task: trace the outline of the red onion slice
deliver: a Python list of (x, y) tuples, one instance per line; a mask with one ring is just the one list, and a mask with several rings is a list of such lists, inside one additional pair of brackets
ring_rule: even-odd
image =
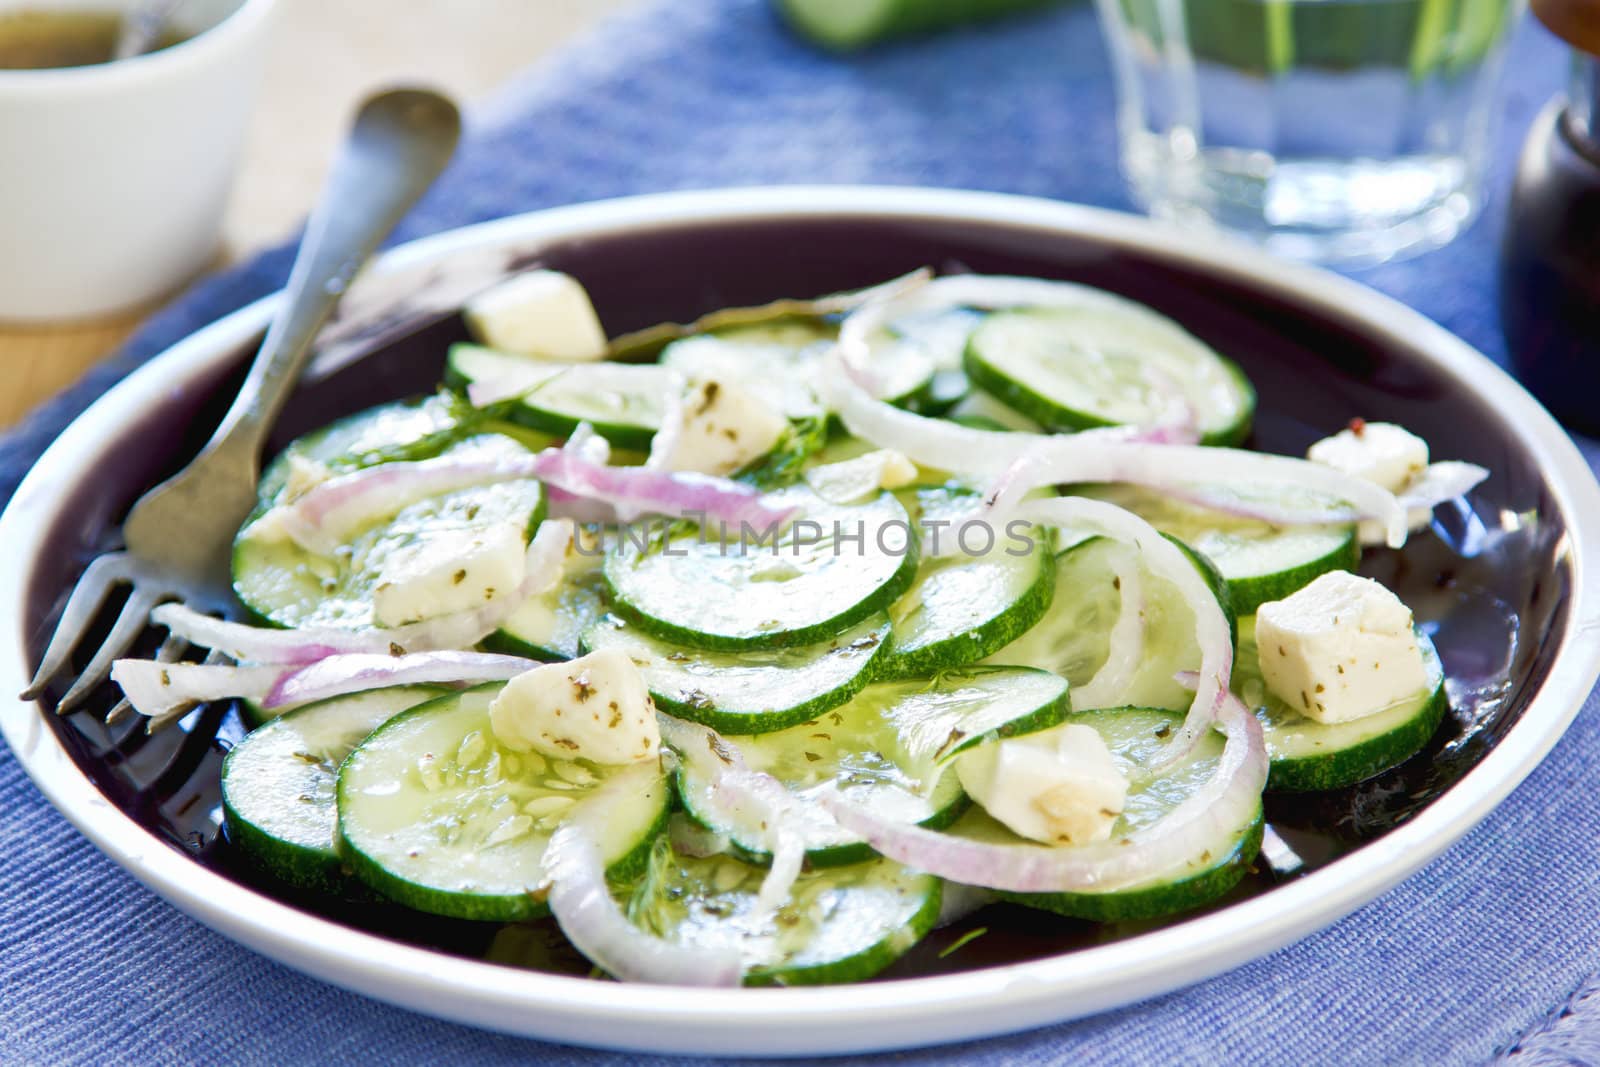
[(276, 529), (310, 551), (329, 555), (363, 527), (417, 500), (477, 486), (533, 478), (574, 497), (607, 505), (623, 520), (647, 514), (719, 520), (734, 525), (745, 523), (762, 530), (782, 523), (791, 511), (765, 506), (757, 489), (730, 480), (691, 472), (665, 472), (636, 467), (613, 467), (584, 456), (585, 448), (551, 448), (532, 455), (489, 459), (448, 456), (413, 462), (396, 461), (352, 472), (322, 483), (293, 502), (274, 509), (257, 522)]
[(1191, 856), (1196, 838), (1248, 822), (1258, 807), (1269, 769), (1260, 723), (1231, 693), (1217, 720), (1227, 739), (1214, 775), (1162, 819), (1120, 839), (1079, 846), (1052, 847), (984, 843), (885, 819), (870, 809), (851, 803), (834, 791), (820, 799), (841, 825), (865, 838), (877, 852), (904, 864), (962, 884), (1020, 893), (1111, 891), (1167, 876), (1181, 869)]
[(758, 912), (773, 913), (787, 901), (804, 864), (805, 845), (792, 812), (802, 802), (773, 776), (750, 769), (736, 746), (709, 728), (659, 713), (662, 739), (688, 764), (710, 783), (709, 796), (714, 815), (721, 821), (744, 829), (752, 839), (760, 841), (773, 857), (758, 898)]
[(611, 895), (605, 876), (605, 867), (597, 844), (616, 805), (630, 802), (642, 790), (665, 787), (659, 765), (652, 761), (634, 764), (613, 774), (573, 808), (552, 836), (544, 860), (549, 885), (548, 906), (564, 934), (585, 957), (619, 980), (681, 986), (736, 987), (742, 981), (743, 965), (737, 952), (696, 949), (649, 935), (632, 924)]
[(1207, 582), (1185, 554), (1144, 519), (1107, 502), (1077, 496), (1027, 501), (1015, 513), (1021, 518), (1058, 528), (1093, 529), (1134, 546), (1152, 573), (1172, 583), (1194, 615), (1201, 660), (1199, 671), (1201, 682), (1182, 726), (1157, 754), (1148, 770), (1154, 774), (1185, 756), (1213, 721), (1229, 687), (1233, 660), (1232, 636), (1228, 620)]
[(336, 655), (282, 673), (260, 704), (269, 710), (372, 689), (415, 684), (472, 684), (509, 679), (539, 665), (536, 661), (508, 655), (442, 650), (396, 656), (365, 654)]
[(282, 666), (236, 666), (221, 664), (168, 663), (155, 660), (123, 659), (114, 662), (110, 674), (135, 710), (151, 720), (165, 719), (198, 703), (236, 698), (262, 702), (283, 674)]
[(399, 627), (355, 631), (330, 628), (280, 629), (233, 623), (200, 613), (178, 602), (161, 605), (152, 612), (151, 620), (191, 643), (221, 652), (238, 661), (259, 664), (305, 665), (330, 656), (361, 653), (378, 655), (469, 648), (495, 632), (525, 601), (554, 587), (559, 581), (574, 532), (571, 520), (559, 519), (542, 522), (527, 550), (524, 578), (517, 588), (493, 597), (478, 608), (439, 616)]

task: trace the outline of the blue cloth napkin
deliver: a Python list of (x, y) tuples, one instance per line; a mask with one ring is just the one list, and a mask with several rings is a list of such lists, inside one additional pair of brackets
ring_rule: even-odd
[[(477, 116), (457, 164), (402, 228), (399, 239), (519, 211), (637, 192), (761, 183), (864, 182), (957, 186), (1023, 193), (1128, 208), (1116, 168), (1110, 75), (1092, 10), (1080, 7), (841, 60), (813, 52), (784, 34), (764, 0), (659, 0), (629, 11), (519, 81)], [(1590, 769), (1600, 765), (1600, 719), (1593, 698), (1566, 738), (1529, 780), (1476, 831), (1416, 877), (1328, 930), (1218, 979), (1126, 1010), (1022, 1035), (887, 1057), (892, 1061), (938, 1064), (1151, 1063), (1240, 1064), (1481, 1063), (1503, 1055), (1519, 1063), (1600, 1063), (1600, 797)], [(407, 1062), (642, 1064), (655, 1058), (575, 1050), (492, 1035), (414, 1015), (320, 984), (234, 945), (167, 906), (107, 861), (45, 803), (7, 752), (0, 771), (0, 1063), (93, 1064)], [(1530, 24), (1518, 36), (1501, 98), (1502, 140), (1488, 215), (1447, 250), (1359, 274), (1501, 359), (1492, 275), (1510, 161), (1535, 109), (1558, 88), (1564, 61), (1552, 39)], [(0, 441), (0, 502), (59, 430), (111, 383), (183, 335), (281, 284), (289, 256), (280, 250), (211, 279), (152, 320), (123, 351)]]

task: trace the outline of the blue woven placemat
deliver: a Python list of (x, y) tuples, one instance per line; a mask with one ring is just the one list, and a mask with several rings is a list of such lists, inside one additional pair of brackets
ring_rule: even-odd
[[(457, 164), (402, 228), (398, 239), (519, 211), (636, 192), (763, 183), (864, 182), (975, 187), (1128, 207), (1116, 172), (1110, 77), (1093, 13), (1082, 7), (843, 60), (817, 54), (788, 39), (762, 0), (658, 0), (625, 13), (509, 88), (476, 118)], [(1600, 796), (1590, 769), (1600, 765), (1600, 720), (1593, 697), (1569, 734), (1531, 778), (1476, 831), (1416, 877), (1327, 931), (1214, 981), (1119, 1012), (1027, 1034), (885, 1058), (942, 1064), (1147, 1063), (1241, 1064), (1478, 1063), (1508, 1055), (1518, 1063), (1600, 1063)], [(7, 751), (0, 765), (0, 1063), (93, 1064), (411, 1062), (637, 1064), (654, 1058), (586, 1052), (487, 1034), (401, 1011), (309, 980), (217, 936), (166, 905), (105, 860), (44, 802)], [(1503, 142), (1488, 215), (1449, 249), (1359, 275), (1500, 358), (1492, 267), (1510, 161), (1534, 110), (1559, 87), (1561, 51), (1535, 26), (1518, 34), (1501, 107)], [(124, 350), (0, 441), (0, 503), (60, 428), (117, 379), (183, 335), (281, 284), (289, 259), (281, 250), (209, 280), (148, 323)]]

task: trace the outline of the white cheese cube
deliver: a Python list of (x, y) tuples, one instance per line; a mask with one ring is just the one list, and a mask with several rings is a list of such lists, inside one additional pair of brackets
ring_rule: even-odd
[(1338, 570), (1322, 576), (1284, 600), (1261, 604), (1256, 615), (1256, 637), (1261, 674), (1269, 690), (1294, 710), (1320, 723), (1338, 723), (1359, 719), (1421, 694), (1428, 684), (1426, 667), (1414, 632), (1412, 611), (1381, 583)]
[(393, 627), (478, 607), (498, 595), (508, 595), (520, 585), (525, 574), (527, 544), (522, 526), (511, 521), (480, 528), (443, 532), (394, 551), (383, 561), (373, 595), (374, 617), (380, 626)]
[(616, 648), (601, 650), (572, 661), (543, 665), (512, 678), (490, 705), (491, 728), (502, 745), (517, 751), (534, 751), (558, 759), (587, 759), (600, 764), (625, 764), (653, 757), (659, 752), (660, 734), (653, 703), (637, 666), (625, 652)]
[(1307, 458), (1311, 461), (1372, 482), (1391, 492), (1399, 492), (1429, 464), (1429, 452), (1427, 442), (1397, 425), (1385, 423), (1367, 423), (1357, 419), (1349, 428), (1313, 444), (1307, 452)]
[(1128, 783), (1098, 732), (1088, 725), (1070, 724), (1049, 730), (983, 745), (957, 758), (956, 771), (963, 788), (991, 816), (1022, 837), (1049, 844), (1079, 845), (1107, 839), (1125, 805)]
[(462, 312), (473, 337), (484, 345), (503, 351), (560, 361), (594, 361), (604, 358), (608, 342), (586, 290), (575, 278), (549, 269), (524, 272), (472, 298)]
[[(715, 475), (731, 474), (770, 452), (789, 427), (788, 421), (752, 391), (728, 380), (709, 379), (692, 382), (684, 403), (682, 423), (676, 438), (659, 458), (661, 470), (691, 471)], [(654, 464), (658, 458), (653, 449), (651, 459)]]
[(882, 449), (849, 459), (812, 468), (804, 472), (804, 480), (823, 499), (833, 503), (850, 504), (875, 495), (882, 489), (897, 489), (913, 483), (918, 476), (918, 468), (903, 453), (892, 449)]

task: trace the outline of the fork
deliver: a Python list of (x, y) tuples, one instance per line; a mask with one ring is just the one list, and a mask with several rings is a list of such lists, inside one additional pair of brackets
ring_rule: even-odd
[[(359, 269), (445, 167), (460, 136), (460, 115), (450, 99), (428, 90), (398, 89), (375, 95), (362, 104), (308, 223), (280, 305), (238, 394), (212, 438), (183, 470), (147, 492), (134, 503), (122, 527), (122, 550), (104, 553), (90, 562), (69, 597), (35, 675), (21, 698), (35, 700), (64, 668), (115, 586), (131, 588), (105, 639), (56, 706), (63, 715), (82, 703), (145, 630), (153, 607), (177, 599), (203, 611), (232, 614), (230, 560), (233, 538), (255, 504), (262, 448), (308, 358), (313, 340)], [(188, 645), (169, 634), (156, 656), (165, 662), (181, 658)]]

